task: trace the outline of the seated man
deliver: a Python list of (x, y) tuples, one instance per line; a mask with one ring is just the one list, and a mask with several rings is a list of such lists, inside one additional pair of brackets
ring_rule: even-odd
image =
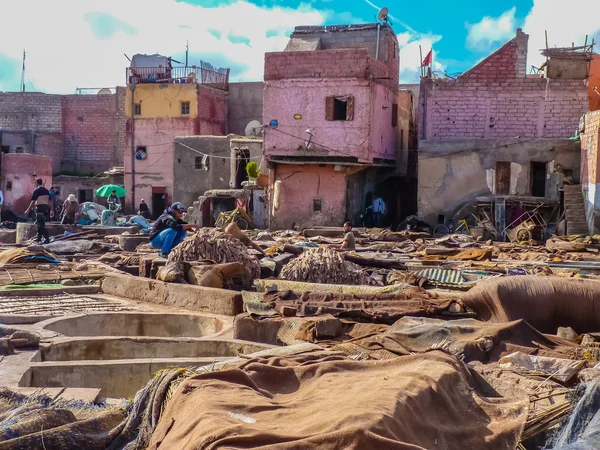
[(138, 210), (138, 214), (146, 219), (150, 219), (150, 213), (148, 205), (146, 204), (144, 199), (141, 199)]
[(197, 225), (191, 224), (187, 224), (182, 218), (185, 208), (179, 201), (171, 205), (154, 223), (149, 235), (151, 247), (156, 249), (160, 249), (159, 257), (167, 258), (172, 249), (184, 240), (187, 230), (201, 228)]
[(344, 251), (346, 250), (351, 251), (355, 250), (355, 237), (352, 231), (352, 225), (349, 221), (344, 224), (344, 239), (340, 248), (340, 250)]

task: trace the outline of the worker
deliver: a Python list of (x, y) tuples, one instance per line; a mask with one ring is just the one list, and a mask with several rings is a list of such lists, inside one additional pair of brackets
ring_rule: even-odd
[(76, 199), (75, 194), (70, 194), (63, 204), (61, 214), (62, 218), (61, 223), (64, 224), (74, 224), (78, 218), (80, 211), (80, 206)]
[(373, 214), (374, 224), (375, 227), (380, 228), (382, 227), (382, 222), (383, 218), (386, 208), (385, 202), (379, 196), (375, 194), (373, 197), (373, 203), (367, 208), (372, 210)]
[(352, 226), (351, 222), (346, 222), (343, 227), (344, 231), (344, 239), (339, 249), (339, 250), (344, 251), (351, 251), (355, 250), (355, 237), (352, 231)]
[(141, 199), (138, 210), (138, 214), (146, 219), (150, 219), (150, 213), (148, 205), (146, 204), (144, 199)]
[(49, 221), (50, 217), (50, 212), (52, 212), (52, 218), (56, 217), (56, 214), (60, 213), (57, 211), (58, 207), (57, 202), (57, 195), (54, 187), (52, 185), (48, 191), (50, 195), (49, 211), (46, 215), (47, 220)]
[(183, 215), (186, 210), (182, 203), (175, 202), (155, 221), (149, 235), (151, 247), (155, 249), (160, 249), (159, 257), (167, 258), (172, 249), (184, 240), (187, 230), (201, 228), (197, 225), (189, 224), (182, 220)]
[(241, 230), (235, 222), (232, 222), (225, 227), (224, 232), (229, 234), (240, 240), (246, 247), (251, 247), (263, 254), (265, 254), (261, 247), (249, 239), (245, 233)]
[(46, 215), (50, 206), (50, 193), (43, 185), (43, 179), (36, 179), (36, 186), (37, 186), (32, 195), (30, 204), (25, 213), (26, 218), (34, 206), (36, 211), (37, 237), (37, 243), (49, 243), (49, 235), (46, 226)]
[(121, 202), (119, 198), (116, 194), (116, 190), (113, 190), (107, 200), (108, 205), (108, 209), (111, 211), (116, 212), (121, 208)]

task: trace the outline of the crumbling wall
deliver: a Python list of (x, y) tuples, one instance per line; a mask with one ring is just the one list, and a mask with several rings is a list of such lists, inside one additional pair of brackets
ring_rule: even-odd
[(346, 172), (342, 170), (336, 171), (333, 165), (303, 165), (279, 164), (273, 170), (275, 180), (281, 181), (280, 196), (279, 200), (280, 208), (274, 211), (271, 197), (271, 229), (290, 229), (293, 225), (301, 227), (342, 225), (345, 219), (346, 203)]
[(580, 160), (578, 143), (567, 140), (551, 140), (541, 139), (522, 141), (514, 140), (466, 140), (445, 142), (429, 141), (419, 149), (418, 182), (418, 214), (421, 219), (436, 224), (439, 213), (451, 218), (459, 208), (481, 196), (494, 195), (496, 184), (495, 171), (497, 162), (511, 162), (510, 185), (510, 195), (531, 196), (530, 161), (547, 162), (546, 198), (558, 200), (559, 196), (558, 188), (560, 175), (554, 171), (557, 164), (573, 172), (576, 183), (579, 178)]
[(600, 139), (600, 111), (594, 111), (586, 114), (583, 119), (583, 131), (581, 134), (581, 159), (582, 171), (581, 182), (588, 226), (588, 229), (597, 234), (600, 230), (600, 169), (599, 171), (600, 159), (599, 147)]

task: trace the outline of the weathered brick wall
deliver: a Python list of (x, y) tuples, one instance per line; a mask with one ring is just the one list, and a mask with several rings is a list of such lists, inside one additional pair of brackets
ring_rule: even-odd
[(64, 159), (68, 162), (72, 162), (76, 171), (89, 171), (93, 172), (106, 170), (112, 166), (122, 164), (125, 144), (125, 123), (124, 104), (125, 88), (119, 88), (117, 94), (109, 95), (69, 95), (64, 97), (64, 113), (63, 126), (65, 142)]
[(367, 49), (343, 49), (339, 50), (325, 50), (294, 52), (265, 53), (265, 70), (264, 77), (265, 81), (292, 78), (336, 78), (365, 77), (370, 58)]
[(40, 93), (0, 93), (0, 127), (7, 131), (30, 131), (34, 139), (34, 146), (30, 149), (33, 153), (52, 157), (53, 172), (57, 173), (61, 170), (92, 172), (103, 171), (114, 165), (122, 165), (125, 141), (125, 128), (126, 122), (124, 112), (125, 88), (117, 88), (117, 93), (112, 95), (52, 95)]
[(227, 126), (228, 116), (227, 93), (220, 90), (204, 86), (198, 84), (198, 113), (195, 134), (200, 135), (226, 135), (228, 131)]
[(588, 112), (585, 116), (585, 127), (581, 137), (581, 184), (596, 184), (600, 182), (600, 171), (597, 169), (600, 164), (599, 156), (600, 134), (600, 111)]
[(62, 130), (62, 96), (33, 92), (0, 92), (0, 127), (7, 131), (34, 130), (53, 132)]
[(419, 115), (420, 139), (437, 140), (446, 140), (472, 138), (568, 138), (575, 132), (579, 119), (587, 110), (587, 88), (584, 80), (557, 80), (526, 76), (525, 71), (527, 36), (519, 31), (516, 38), (510, 41), (476, 66), (455, 80), (436, 80), (425, 78), (421, 80)]

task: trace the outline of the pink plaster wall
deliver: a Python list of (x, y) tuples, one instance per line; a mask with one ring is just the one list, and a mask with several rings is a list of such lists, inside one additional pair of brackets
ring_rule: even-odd
[[(5, 208), (9, 209), (18, 215), (22, 215), (29, 205), (32, 193), (35, 188), (35, 181), (38, 177), (43, 179), (48, 189), (52, 184), (52, 159), (46, 156), (29, 154), (2, 154), (1, 174), (4, 179), (2, 186)], [(9, 182), (13, 184), (10, 190), (6, 187)]]
[[(392, 126), (392, 104), (398, 104), (400, 100), (397, 93), (392, 91), (381, 85), (373, 85), (372, 94), (372, 109), (373, 107), (371, 126), (371, 158), (376, 158), (390, 160), (396, 159), (399, 142), (399, 132), (401, 121), (399, 116), (398, 125), (395, 127)], [(405, 130), (406, 137), (408, 130)]]
[[(279, 164), (275, 169), (275, 180), (281, 180), (280, 208), (271, 218), (271, 229), (284, 229), (289, 228), (294, 224), (301, 227), (320, 226), (331, 226), (342, 225), (345, 217), (346, 205), (346, 172), (335, 172), (333, 165), (320, 166), (316, 165), (297, 165)], [(313, 202), (315, 198), (321, 199), (322, 205), (322, 212), (313, 212)]]
[[(354, 157), (363, 162), (369, 162), (369, 138), (371, 126), (371, 85), (367, 80), (347, 79), (295, 79), (265, 82), (265, 88), (263, 105), (264, 123), (268, 123), (275, 118), (279, 123), (277, 130), (269, 129), (265, 130), (264, 147), (265, 156), (321, 156)], [(326, 96), (354, 95), (354, 119), (350, 121), (326, 121), (325, 114)], [(306, 129), (312, 129), (313, 141), (337, 151), (334, 152), (314, 144), (311, 149), (306, 149), (304, 140), (309, 138)], [(294, 119), (294, 114), (302, 114), (302, 119), (298, 120)]]
[[(195, 134), (195, 120), (190, 118), (162, 118), (158, 119), (135, 119), (135, 147), (146, 145), (148, 154), (147, 158), (143, 160), (135, 160), (135, 202), (138, 203), (142, 197), (149, 203), (152, 196), (152, 187), (165, 187), (169, 198), (172, 199), (173, 187), (173, 148), (175, 137), (182, 136), (190, 136)], [(131, 124), (128, 120), (127, 131), (127, 143), (124, 162), (125, 172), (125, 187), (127, 191), (127, 211), (131, 202), (131, 188), (132, 184), (131, 171)]]

